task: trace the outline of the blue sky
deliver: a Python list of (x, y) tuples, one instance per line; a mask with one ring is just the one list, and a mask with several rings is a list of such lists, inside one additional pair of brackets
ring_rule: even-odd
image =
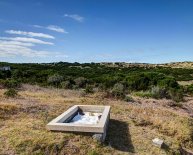
[(0, 0), (0, 61), (15, 62), (55, 62), (59, 61), (76, 62), (134, 62), (157, 63), (161, 63), (179, 61), (193, 61), (193, 0), (103, 0), (16, 0)]

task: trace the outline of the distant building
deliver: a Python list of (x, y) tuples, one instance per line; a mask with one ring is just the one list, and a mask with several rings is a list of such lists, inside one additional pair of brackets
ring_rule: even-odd
[(10, 66), (2, 66), (4, 67), (0, 67), (0, 70), (3, 71), (7, 71), (11, 70)]

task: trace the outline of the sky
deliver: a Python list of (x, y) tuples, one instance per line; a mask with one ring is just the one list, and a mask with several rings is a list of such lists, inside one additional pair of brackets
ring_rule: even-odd
[(63, 61), (66, 62), (129, 62), (152, 63), (163, 63), (181, 61), (193, 61), (193, 0), (16, 0), (0, 0), (0, 61), (7, 62), (28, 63), (55, 62)]

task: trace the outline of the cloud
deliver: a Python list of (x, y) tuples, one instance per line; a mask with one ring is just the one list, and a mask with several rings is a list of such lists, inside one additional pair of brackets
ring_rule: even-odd
[(30, 48), (23, 46), (16, 45), (12, 44), (3, 45), (2, 46), (0, 42), (0, 57), (15, 56), (33, 57), (43, 57), (48, 56), (49, 53), (45, 51), (42, 51), (34, 50)]
[[(64, 58), (69, 57), (61, 52), (54, 52), (33, 48), (40, 44), (41, 45), (54, 45), (54, 43), (35, 38), (33, 37), (39, 37), (49, 39), (54, 39), (54, 37), (53, 36), (41, 33), (27, 32), (23, 31), (7, 30), (6, 33), (11, 34), (22, 35), (27, 36), (29, 37), (1, 37), (0, 35), (0, 55), (1, 59), (3, 57), (7, 58), (12, 57), (25, 57), (32, 58), (30, 57), (39, 58)], [(49, 28), (55, 28), (55, 31), (61, 31), (63, 34), (62, 30), (57, 27), (50, 26), (52, 27)]]
[(69, 33), (67, 31), (60, 27), (56, 25), (40, 26), (41, 25), (32, 25), (37, 28), (42, 28), (47, 29), (53, 31), (55, 31), (61, 33)]
[(51, 42), (41, 41), (43, 40), (33, 38), (21, 37), (0, 37), (0, 40), (8, 40), (15, 41), (24, 42), (38, 44), (53, 45), (53, 43)]
[(85, 19), (85, 18), (77, 14), (65, 14), (64, 17), (66, 17), (70, 18), (79, 22), (83, 22)]
[(8, 45), (9, 44), (21, 46), (25, 46), (30, 47), (35, 45), (32, 43), (28, 43), (16, 41), (0, 40), (0, 44), (3, 45)]
[(63, 33), (69, 33), (66, 31), (62, 28), (58, 26), (54, 25), (50, 25), (46, 27), (47, 29), (58, 32)]
[(62, 53), (58, 52), (52, 52), (41, 50), (35, 50), (31, 48), (36, 45), (32, 44), (33, 43), (26, 43), (18, 41), (6, 40), (0, 40), (0, 57), (13, 57), (17, 56), (26, 57), (58, 57), (68, 57)]
[(45, 28), (43, 26), (37, 25), (33, 25), (34, 27), (39, 28)]
[(30, 37), (38, 37), (50, 39), (54, 39), (55, 37), (52, 36), (47, 34), (41, 33), (29, 32), (23, 31), (9, 30), (4, 31), (9, 34), (13, 34), (22, 35)]

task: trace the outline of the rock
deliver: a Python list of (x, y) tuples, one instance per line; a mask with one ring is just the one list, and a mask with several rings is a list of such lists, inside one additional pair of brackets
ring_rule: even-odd
[(103, 142), (103, 135), (101, 134), (95, 134), (91, 137), (94, 139), (98, 141), (99, 142)]
[(164, 143), (164, 141), (158, 138), (153, 139), (152, 141), (154, 145), (159, 147), (162, 148)]

